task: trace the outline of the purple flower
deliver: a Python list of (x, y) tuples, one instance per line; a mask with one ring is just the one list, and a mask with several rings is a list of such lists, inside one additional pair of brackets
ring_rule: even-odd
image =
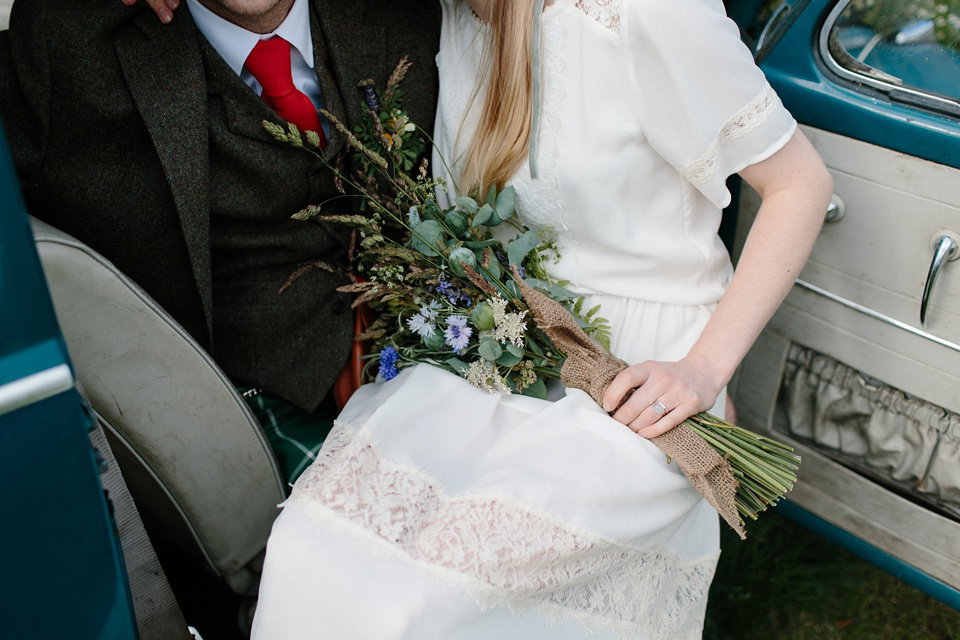
[(379, 353), (379, 375), (385, 380), (390, 380), (398, 375), (397, 362), (399, 354), (394, 346), (387, 346)]
[(380, 111), (380, 102), (376, 95), (372, 81), (367, 80), (360, 83), (359, 85), (363, 92), (366, 103), (369, 109), (375, 112)]
[(472, 328), (467, 326), (468, 320), (464, 315), (452, 315), (446, 319), (447, 326), (444, 332), (447, 344), (453, 348), (454, 352), (458, 355), (465, 349), (473, 332)]
[(461, 300), (469, 305), (470, 299), (461, 292), (456, 286), (442, 278), (438, 280), (439, 284), (435, 288), (436, 291), (448, 299), (451, 304), (455, 305)]

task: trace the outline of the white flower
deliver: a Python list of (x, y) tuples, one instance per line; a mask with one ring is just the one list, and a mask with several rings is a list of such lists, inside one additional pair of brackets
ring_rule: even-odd
[(440, 303), (435, 300), (431, 300), (427, 305), (422, 305), (419, 312), (423, 317), (432, 322), (436, 320), (438, 312), (441, 307)]
[(510, 389), (505, 382), (496, 368), (491, 364), (484, 360), (478, 360), (473, 362), (468, 366), (465, 377), (470, 384), (480, 389), (493, 393), (498, 392), (511, 393)]
[(499, 296), (495, 296), (488, 300), (492, 308), (495, 325), (495, 329), (489, 335), (501, 342), (511, 342), (518, 347), (524, 347), (524, 336), (526, 329), (526, 324), (523, 319), (527, 311), (516, 313), (506, 311), (507, 301)]
[(417, 313), (406, 322), (411, 331), (415, 332), (423, 338), (430, 336), (436, 328), (422, 313)]
[(423, 338), (429, 337), (436, 329), (435, 321), (441, 306), (437, 301), (431, 300), (427, 305), (421, 305), (419, 312), (408, 320), (407, 324), (411, 331), (416, 333)]

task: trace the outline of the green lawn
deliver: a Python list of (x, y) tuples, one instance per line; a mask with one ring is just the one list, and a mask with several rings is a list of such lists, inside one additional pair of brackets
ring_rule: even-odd
[(742, 543), (724, 524), (721, 541), (723, 551), (710, 595), (703, 640), (960, 640), (960, 613), (878, 569), (773, 512), (764, 512), (759, 521), (748, 524), (748, 539)]

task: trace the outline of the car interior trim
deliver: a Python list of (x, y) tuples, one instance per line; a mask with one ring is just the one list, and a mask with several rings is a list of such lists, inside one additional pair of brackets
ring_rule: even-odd
[(61, 364), (0, 386), (0, 416), (20, 408), (46, 399), (73, 388), (74, 382), (72, 373), (68, 365)]
[(830, 292), (805, 281), (798, 279), (796, 285), (830, 300), (880, 321), (889, 324), (919, 337), (929, 340), (947, 348), (960, 352), (960, 345), (954, 343), (895, 319), (891, 317)]

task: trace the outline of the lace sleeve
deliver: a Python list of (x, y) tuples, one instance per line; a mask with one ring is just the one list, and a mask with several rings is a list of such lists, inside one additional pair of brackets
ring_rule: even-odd
[(724, 182), (728, 176), (771, 155), (788, 141), (797, 125), (755, 64), (749, 51), (740, 41), (738, 28), (726, 15), (721, 0), (622, 0), (620, 23), (621, 48), (638, 119), (650, 144), (690, 182), (721, 208), (731, 200)]

